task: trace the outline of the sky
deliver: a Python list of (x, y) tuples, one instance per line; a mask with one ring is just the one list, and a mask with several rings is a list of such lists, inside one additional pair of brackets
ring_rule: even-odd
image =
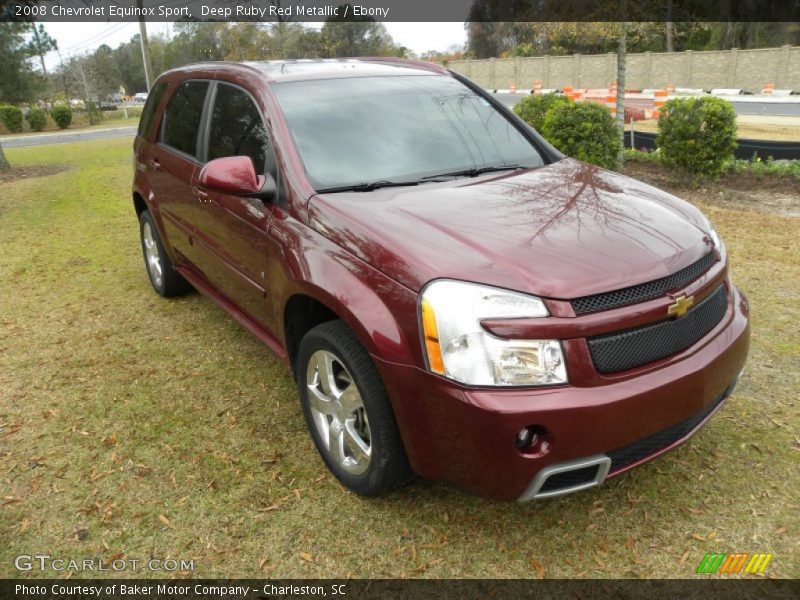
[[(88, 23), (70, 23), (50, 22), (45, 24), (46, 31), (57, 41), (63, 57), (92, 51), (102, 44), (107, 44), (113, 48), (121, 43), (129, 41), (132, 36), (138, 33), (138, 22)], [(407, 47), (418, 54), (431, 50), (445, 50), (454, 44), (463, 45), (467, 39), (463, 22), (415, 23), (394, 22), (383, 24), (396, 43)], [(169, 32), (171, 27), (169, 23), (154, 22), (147, 24), (149, 35)], [(46, 65), (50, 68), (57, 66), (59, 58), (57, 53), (53, 52), (46, 57)]]

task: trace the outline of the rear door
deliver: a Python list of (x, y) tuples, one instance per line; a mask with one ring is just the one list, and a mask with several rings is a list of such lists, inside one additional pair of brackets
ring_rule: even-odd
[(199, 256), (194, 246), (194, 238), (197, 198), (194, 185), (200, 172), (199, 147), (200, 133), (210, 82), (203, 80), (190, 80), (179, 83), (168, 100), (162, 121), (159, 136), (148, 163), (149, 176), (166, 235), (170, 244), (181, 256), (194, 264)]
[[(271, 218), (270, 210), (260, 199), (240, 197), (210, 190), (196, 190), (204, 198), (197, 205), (197, 245), (202, 254), (200, 267), (216, 288), (263, 326), (267, 324), (267, 232)], [(254, 100), (246, 90), (230, 83), (216, 82), (212, 92), (206, 133), (207, 141), (205, 156), (207, 161), (228, 156), (246, 156), (251, 159), (257, 174), (274, 173), (274, 157), (263, 118)]]

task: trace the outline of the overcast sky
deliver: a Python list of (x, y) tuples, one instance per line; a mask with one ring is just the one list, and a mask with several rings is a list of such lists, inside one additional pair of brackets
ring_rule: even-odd
[[(138, 33), (138, 23), (115, 22), (111, 23), (64, 23), (50, 22), (45, 24), (46, 31), (56, 40), (64, 58), (70, 55), (91, 51), (103, 44), (107, 44), (113, 48), (117, 47), (120, 43), (129, 41), (132, 36)], [(419, 54), (431, 50), (445, 50), (454, 44), (464, 44), (466, 37), (463, 23), (398, 23), (384, 23), (396, 43), (407, 47)], [(172, 25), (160, 22), (147, 24), (149, 34), (167, 33)], [(58, 55), (54, 52), (46, 57), (46, 63), (49, 68), (58, 65)]]

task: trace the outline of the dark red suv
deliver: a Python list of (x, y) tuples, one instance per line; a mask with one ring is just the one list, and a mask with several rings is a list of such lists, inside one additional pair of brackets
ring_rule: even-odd
[(378, 495), (403, 484), (413, 472), (498, 499), (537, 499), (591, 487), (674, 448), (704, 424), (731, 392), (745, 364), (749, 340), (747, 301), (728, 277), (726, 248), (702, 213), (682, 200), (632, 179), (563, 156), (523, 122), (468, 80), (429, 63), (386, 59), (200, 64), (170, 71), (158, 78), (145, 106), (135, 143), (136, 166), (133, 193), (147, 269), (155, 292), (169, 297), (194, 287), (212, 299), (286, 361), (295, 376), (308, 429), (326, 465), (345, 486), (361, 494)]

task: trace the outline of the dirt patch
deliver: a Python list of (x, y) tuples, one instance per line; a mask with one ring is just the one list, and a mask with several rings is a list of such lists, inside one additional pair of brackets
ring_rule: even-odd
[(625, 174), (653, 185), (688, 200), (714, 203), (726, 208), (755, 211), (794, 217), (800, 217), (800, 181), (791, 176), (782, 176), (768, 175), (758, 179), (749, 172), (725, 174), (719, 181), (702, 183), (695, 185), (682, 181), (671, 171), (657, 163), (635, 160), (626, 162), (624, 169)]
[(36, 165), (34, 166), (22, 166), (4, 170), (0, 170), (0, 183), (8, 183), (22, 179), (27, 179), (51, 176), (64, 171), (70, 167), (63, 165)]

